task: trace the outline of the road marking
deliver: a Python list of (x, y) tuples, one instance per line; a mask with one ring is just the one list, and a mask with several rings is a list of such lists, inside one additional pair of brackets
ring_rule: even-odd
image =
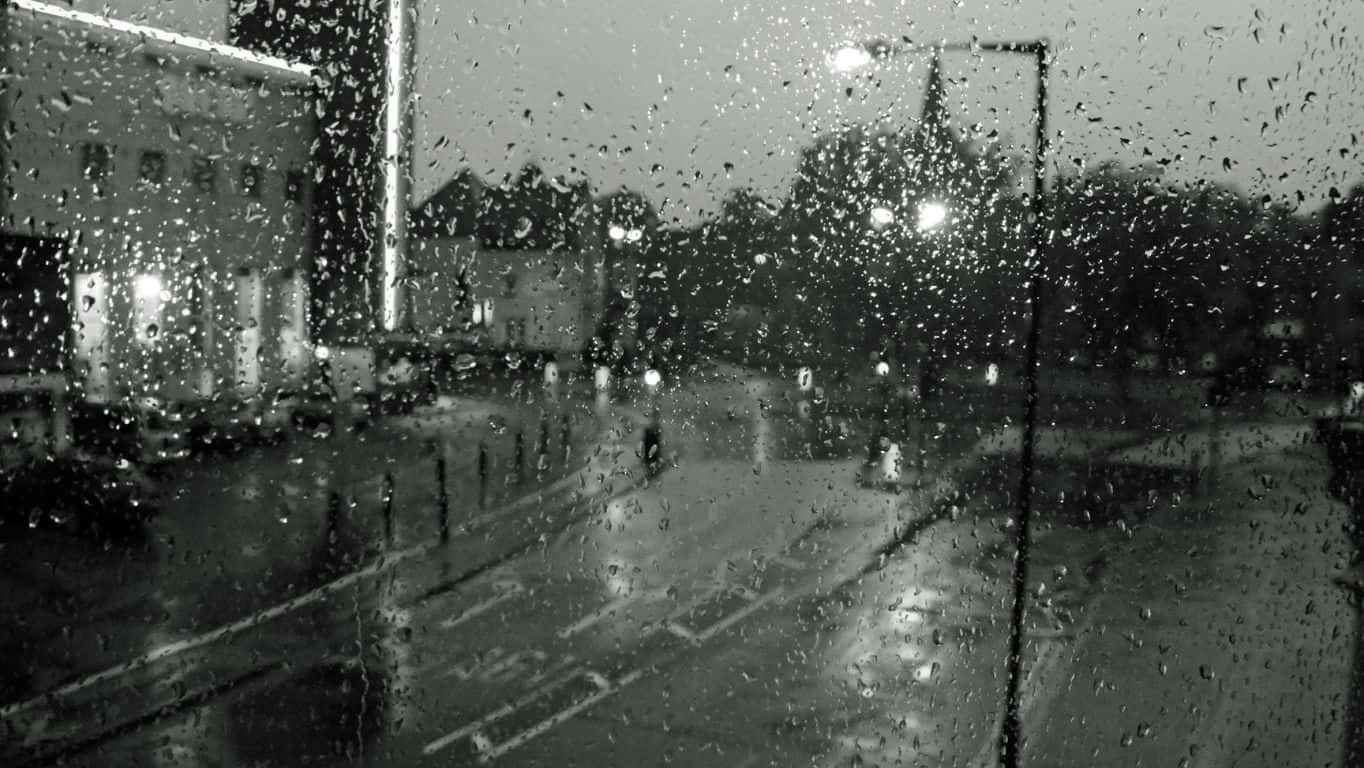
[(792, 570), (802, 570), (808, 565), (800, 560), (786, 555), (779, 554), (766, 557), (769, 562), (775, 563)]
[(496, 606), (511, 600), (526, 592), (523, 586), (519, 581), (512, 580), (494, 583), (495, 595), (463, 611), (458, 615), (442, 620), (439, 625), (441, 629), (448, 630), (456, 627), (481, 615)]
[[(442, 546), (442, 542), (436, 539), (383, 555), (373, 563), (291, 599), (201, 634), (159, 646), (137, 657), (83, 677), (25, 700), (0, 707), (0, 719), (6, 719), (150, 665), (158, 661), (217, 642), (320, 601), (359, 582), (393, 569), (401, 563)], [(593, 474), (590, 465), (540, 490), (530, 493), (461, 525), (459, 533), (467, 533), (470, 526), (535, 503), (542, 503), (545, 497), (556, 494), (575, 483), (582, 483)], [(611, 488), (609, 482), (602, 482), (592, 493)]]
[(707, 628), (696, 635), (695, 642), (702, 642), (729, 628), (758, 610), (782, 596), (784, 592), (783, 588), (778, 587), (754, 599), (746, 606)]
[[(592, 680), (599, 688), (598, 692), (592, 694), (497, 744), (491, 744), (485, 737), (481, 740), (474, 734), (479, 763), (487, 763), (520, 747), (645, 677), (651, 667), (641, 667), (626, 673), (613, 682), (601, 675), (589, 670), (584, 670), (580, 673)], [(665, 626), (671, 631), (683, 637), (698, 643), (713, 637), (717, 634), (728, 629), (785, 594), (780, 587), (764, 594), (752, 598), (748, 604), (699, 633), (694, 634), (671, 621)]]
[(550, 693), (577, 677), (582, 670), (576, 669), (560, 677), (556, 678), (483, 716), (460, 727), (430, 742), (423, 747), (423, 754), (430, 755), (435, 753), (464, 737), (469, 736), (491, 724), (513, 713), (518, 709)]
[(682, 639), (692, 642), (696, 641), (696, 635), (689, 630), (673, 621), (667, 621), (664, 626), (668, 631)]
[(556, 632), (557, 636), (562, 639), (566, 639), (597, 624), (601, 621), (618, 613), (631, 604), (649, 599), (654, 599), (664, 594), (664, 590), (656, 589), (644, 592), (627, 595), (610, 602), (569, 625), (562, 628)]
[(486, 763), (517, 748), (570, 719), (601, 701), (618, 692), (624, 687), (638, 680), (642, 675), (636, 671), (613, 684), (602, 675), (589, 671), (584, 674), (598, 684), (599, 691), (562, 710), (499, 744), (480, 750), (479, 763)]

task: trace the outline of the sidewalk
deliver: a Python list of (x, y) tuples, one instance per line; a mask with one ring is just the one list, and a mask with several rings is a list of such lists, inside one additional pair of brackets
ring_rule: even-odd
[[(89, 664), (82, 674), (54, 681), (0, 707), (0, 743), (9, 742), (0, 753), (23, 760), (60, 754), (65, 749), (255, 679), (338, 652), (333, 638), (354, 635), (355, 622), (368, 615), (376, 598), (385, 604), (409, 602), (446, 591), (539, 544), (608, 499), (648, 480), (633, 449), (639, 434), (616, 427), (607, 429), (596, 442), (590, 458), (554, 479), (520, 487), (498, 505), (452, 518), (448, 541), (434, 534), (396, 542), (390, 550), (359, 558), (353, 532), (344, 529), (328, 541), (316, 542), (295, 561), (282, 561), (306, 577), (289, 583), (290, 590), (263, 591), (254, 612), (221, 615), (173, 634), (128, 616), (128, 631), (140, 641), (133, 655), (105, 653), (103, 668)], [(174, 607), (160, 603), (162, 615), (176, 615)]]
[[(1244, 423), (1226, 427), (1216, 483), (1203, 482), (1180, 502), (1177, 496), (1150, 510), (1110, 562), (1101, 600), (1090, 608), (1090, 631), (1069, 640), (1061, 656), (1065, 663), (1037, 684), (1055, 691), (1038, 695), (1051, 709), (1032, 713), (1037, 725), (1028, 735), (1027, 760), (1044, 764), (1122, 764), (1211, 766), (1348, 765), (1342, 749), (1353, 712), (1346, 711), (1362, 670), (1352, 667), (1359, 620), (1344, 591), (1332, 583), (1352, 557), (1345, 507), (1324, 493), (1329, 468), (1320, 449), (1305, 442), (1307, 427)], [(1116, 454), (1115, 463), (1176, 468), (1206, 450), (1196, 434), (1177, 435)]]
[(138, 656), (146, 650), (209, 630), (292, 598), (371, 563), (382, 551), (409, 548), (439, 538), (442, 501), (439, 471), (444, 460), (444, 501), (449, 528), (454, 531), (539, 490), (559, 488), (628, 453), (604, 448), (631, 443), (634, 418), (625, 408), (599, 418), (570, 403), (545, 413), (552, 427), (545, 441), (541, 423), (522, 424), (509, 402), (461, 402), (454, 409), (386, 419), (359, 436), (320, 440), (299, 436), (288, 443), (181, 467), (167, 482), (169, 503), (138, 541), (110, 543), (81, 540), (58, 531), (40, 530), (4, 544), (0, 583), (7, 596), (0, 649), (21, 660), (0, 677), (0, 706)]

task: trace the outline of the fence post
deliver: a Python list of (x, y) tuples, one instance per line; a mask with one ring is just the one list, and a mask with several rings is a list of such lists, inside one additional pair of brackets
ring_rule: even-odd
[(561, 416), (560, 437), (560, 451), (562, 458), (562, 463), (567, 467), (571, 456), (571, 422), (570, 415), (566, 413)]
[(383, 477), (382, 496), (382, 505), (384, 533), (384, 547), (386, 551), (392, 548), (394, 541), (394, 513), (393, 506), (395, 490), (394, 478), (391, 472), (386, 472)]
[(656, 407), (652, 412), (649, 422), (644, 428), (642, 444), (642, 456), (645, 466), (646, 474), (651, 475), (655, 474), (660, 470), (662, 456), (661, 439), (661, 411)]
[(1217, 482), (1217, 471), (1220, 460), (1220, 442), (1221, 408), (1220, 404), (1214, 404), (1210, 427), (1211, 431), (1208, 452), (1208, 464), (1206, 472), (1206, 490), (1212, 492), (1216, 490)]
[(486, 443), (481, 441), (479, 445), (478, 462), (479, 494), (479, 508), (485, 508), (487, 503), (487, 486), (489, 467), (489, 461)]
[(547, 466), (550, 449), (550, 425), (548, 412), (542, 412), (539, 436), (536, 449), (537, 455), (537, 473), (541, 471)]
[(449, 541), (449, 531), (447, 473), (445, 442), (440, 443), (435, 445), (436, 451), (436, 461), (435, 466), (437, 487), (438, 493), (437, 498), (438, 528), (441, 542)]
[(328, 496), (326, 515), (326, 532), (328, 545), (334, 547), (337, 543), (341, 513), (342, 500), (339, 491), (331, 491)]
[(513, 469), (516, 481), (518, 485), (524, 483), (525, 454), (524, 435), (524, 429), (519, 429), (515, 436), (513, 462)]

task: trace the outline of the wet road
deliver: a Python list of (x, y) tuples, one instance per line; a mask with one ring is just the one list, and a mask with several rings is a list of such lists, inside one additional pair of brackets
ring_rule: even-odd
[[(232, 683), (68, 754), (80, 765), (564, 765), (711, 764), (760, 765), (990, 764), (1002, 698), (1012, 545), (1009, 515), (1016, 477), (1013, 457), (984, 443), (936, 465), (944, 480), (894, 493), (859, 486), (860, 454), (799, 459), (801, 422), (767, 415), (770, 390), (718, 385), (660, 399), (670, 468), (653, 479), (623, 464), (620, 483), (563, 516), (538, 503), (511, 512), (526, 520), (521, 547), (469, 569), (498, 540), (494, 534), (349, 583), (287, 614), (175, 659), (148, 677), (161, 681), (210, 669)], [(1189, 477), (1188, 435), (1155, 442), (1129, 432), (1053, 432), (1040, 443), (1053, 456), (1039, 471), (1024, 719), (1030, 759), (1044, 764), (1282, 764), (1289, 753), (1337, 765), (1355, 617), (1331, 579), (1348, 559), (1341, 506), (1326, 496), (1323, 458), (1291, 430), (1250, 425), (1224, 438), (1229, 456), (1215, 476)]]

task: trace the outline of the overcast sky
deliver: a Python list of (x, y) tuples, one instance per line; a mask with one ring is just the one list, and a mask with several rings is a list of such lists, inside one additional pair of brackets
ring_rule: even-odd
[[(917, 115), (927, 60), (908, 56), (886, 63), (876, 72), (881, 87), (829, 71), (826, 55), (846, 41), (907, 36), (914, 41), (1047, 37), (1055, 44), (1051, 117), (1057, 162), (1068, 166), (1114, 159), (1127, 165), (1164, 162), (1166, 176), (1178, 182), (1207, 178), (1232, 183), (1247, 191), (1292, 199), (1302, 191), (1309, 207), (1320, 204), (1331, 185), (1344, 190), (1360, 176), (1353, 132), (1364, 109), (1364, 89), (1358, 65), (1364, 4), (1355, 0), (1048, 0), (985, 2), (974, 0), (806, 0), (802, 3), (724, 0), (413, 0), (419, 5), (415, 193), (420, 200), (466, 165), (493, 180), (534, 158), (553, 171), (588, 177), (599, 193), (624, 185), (640, 190), (662, 207), (665, 219), (692, 220), (712, 209), (729, 187), (751, 185), (773, 198), (786, 192), (799, 150), (816, 131), (866, 121), (908, 122)], [(962, 128), (976, 123), (1024, 154), (1035, 83), (1026, 60), (954, 54), (945, 59), (949, 95)], [(225, 6), (199, 0), (105, 0), (77, 4), (221, 38)]]

